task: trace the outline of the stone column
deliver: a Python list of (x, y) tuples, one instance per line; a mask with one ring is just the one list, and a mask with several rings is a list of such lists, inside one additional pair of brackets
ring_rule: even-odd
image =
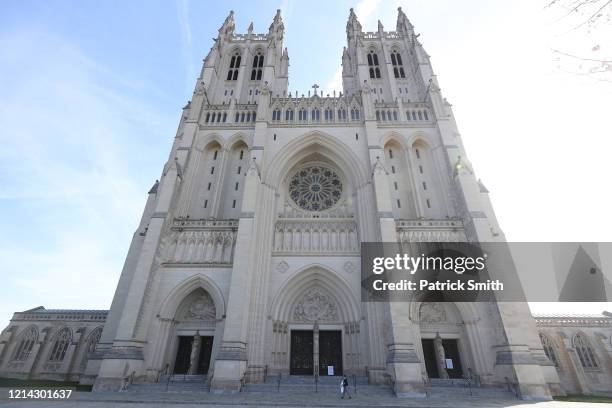
[(317, 376), (319, 371), (319, 326), (317, 322), (315, 322), (313, 329), (313, 375)]
[(438, 333), (437, 333), (433, 343), (434, 343), (434, 346), (436, 362), (438, 368), (439, 378), (444, 379), (449, 379), (448, 373), (446, 369), (445, 358), (445, 351), (443, 346), (442, 339)]
[(192, 347), (190, 358), (190, 364), (188, 374), (193, 375), (197, 374), (198, 368), (198, 364), (200, 355), (201, 347), (201, 337), (198, 331), (194, 337)]

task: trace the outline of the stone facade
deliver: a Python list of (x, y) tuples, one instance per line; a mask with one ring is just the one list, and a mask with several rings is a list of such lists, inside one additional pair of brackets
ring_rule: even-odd
[[(424, 396), (427, 377), (476, 377), (482, 386), (514, 385), (524, 399), (548, 399), (565, 388), (541, 344), (536, 323), (525, 303), (361, 303), (360, 272), (360, 242), (505, 242), (485, 189), (474, 174), (463, 147), (450, 104), (443, 98), (427, 54), (406, 15), (399, 9), (396, 31), (385, 31), (381, 23), (376, 32), (364, 32), (352, 9), (346, 26), (347, 42), (342, 58), (343, 92), (324, 95), (314, 86), (307, 96), (288, 91), (289, 52), (283, 47), (284, 25), (278, 11), (267, 33), (236, 34), (233, 11), (224, 22), (204, 63), (191, 100), (184, 108), (168, 161), (152, 189), (133, 239), (101, 337), (79, 378), (99, 390), (120, 390), (127, 375), (141, 382), (156, 382), (162, 373), (206, 374), (214, 392), (239, 392), (244, 382), (260, 382), (269, 374), (327, 375), (331, 366), (335, 372), (368, 377), (370, 382), (391, 384), (397, 396)], [(16, 347), (15, 339), (28, 333), (10, 327), (3, 334), (4, 347)], [(4, 356), (2, 373), (18, 373), (7, 368), (12, 360)]]
[(95, 358), (95, 348), (101, 336), (108, 312), (104, 310), (47, 310), (42, 306), (27, 311), (14, 313), (9, 326), (0, 335), (0, 376), (24, 379), (43, 379), (63, 381), (84, 381), (84, 373), (89, 360)]

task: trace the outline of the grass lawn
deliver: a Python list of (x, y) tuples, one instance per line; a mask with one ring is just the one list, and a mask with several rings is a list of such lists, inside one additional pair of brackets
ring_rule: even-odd
[(554, 400), (560, 401), (575, 402), (601, 403), (612, 403), (612, 397), (599, 396), (579, 395), (569, 395), (565, 396), (554, 397)]
[(69, 389), (74, 389), (77, 391), (83, 391), (90, 392), (93, 386), (89, 385), (79, 385), (78, 382), (71, 382), (47, 380), (27, 380), (4, 378), (0, 378), (0, 387), (9, 388), (46, 388)]

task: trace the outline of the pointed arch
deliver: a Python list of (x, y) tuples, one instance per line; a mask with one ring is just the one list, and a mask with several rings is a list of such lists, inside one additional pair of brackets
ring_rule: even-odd
[(72, 340), (72, 330), (67, 327), (62, 327), (56, 334), (52, 342), (53, 345), (49, 356), (48, 360), (52, 362), (59, 362), (64, 360), (67, 350)]
[(296, 300), (309, 290), (315, 288), (321, 290), (333, 299), (338, 309), (338, 318), (339, 322), (352, 322), (360, 320), (360, 309), (359, 304), (348, 283), (334, 272), (322, 264), (314, 263), (304, 267), (298, 271), (279, 288), (275, 297), (271, 303), (269, 313), (274, 320), (289, 321), (293, 320), (291, 314), (295, 306)]
[(280, 186), (282, 179), (297, 162), (315, 152), (327, 157), (339, 166), (353, 186), (357, 187), (369, 182), (367, 175), (368, 173), (365, 167), (350, 148), (333, 136), (319, 131), (313, 131), (302, 137), (296, 138), (284, 146), (277, 154), (273, 160), (264, 171), (262, 179), (265, 183), (276, 187)]
[(219, 134), (215, 133), (208, 133), (210, 134), (196, 136), (196, 139), (194, 143), (194, 149), (202, 153), (203, 153), (208, 146), (213, 142), (215, 142), (222, 148), (224, 145), (224, 140)]
[(12, 359), (19, 361), (26, 361), (28, 358), (34, 346), (38, 340), (38, 330), (36, 326), (31, 325), (26, 328), (22, 330), (18, 337), (19, 341), (18, 345), (13, 355)]
[(159, 316), (161, 318), (173, 319), (177, 310), (185, 298), (194, 291), (201, 288), (208, 292), (215, 304), (216, 315), (216, 319), (221, 321), (225, 316), (226, 305), (224, 298), (220, 289), (211, 279), (204, 275), (200, 274), (190, 277), (175, 287), (165, 298), (160, 307)]
[(228, 138), (222, 146), (228, 150), (231, 150), (235, 144), (241, 141), (246, 145), (248, 149), (251, 149), (252, 145), (252, 136), (248, 135), (243, 132), (237, 132)]

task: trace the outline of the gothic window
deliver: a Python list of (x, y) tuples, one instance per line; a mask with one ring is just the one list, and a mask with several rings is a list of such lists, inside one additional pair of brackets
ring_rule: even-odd
[(88, 337), (88, 339), (86, 345), (86, 351), (89, 353), (95, 351), (95, 348), (101, 337), (102, 331), (102, 327), (98, 327), (92, 331)]
[(398, 116), (396, 111), (394, 111), (393, 114), (393, 120), (396, 121), (398, 120)]
[(405, 78), (405, 74), (402, 61), (401, 56), (395, 49), (391, 54), (391, 59), (395, 78)]
[(333, 110), (329, 108), (326, 108), (324, 113), (325, 121), (329, 122), (332, 121), (333, 121), (334, 113), (333, 115)]
[(231, 57), (230, 62), (229, 68), (226, 80), (237, 80), (239, 68), (240, 66), (241, 57), (238, 52), (234, 52), (236, 53)]
[(62, 328), (55, 337), (55, 341), (49, 357), (49, 361), (63, 361), (67, 351), (69, 345), (72, 339), (72, 334), (69, 328)]
[(427, 111), (423, 111), (424, 116), (425, 120), (429, 120)]
[(598, 364), (593, 350), (589, 342), (584, 334), (579, 333), (574, 337), (573, 344), (576, 351), (580, 360), (581, 364), (584, 368), (590, 369), (594, 369), (598, 368)]
[(296, 205), (307, 211), (321, 211), (326, 210), (334, 206), (339, 200), (342, 194), (342, 183), (337, 173), (330, 168), (319, 165), (312, 165), (301, 169), (295, 173), (290, 182), (289, 187), (289, 195)]
[(367, 55), (367, 59), (368, 63), (370, 78), (374, 79), (378, 79), (382, 77), (381, 76), (378, 58), (377, 54), (372, 49)]
[(256, 120), (256, 112), (252, 112), (251, 118), (253, 122)]
[(303, 108), (299, 110), (299, 116), (298, 114), (299, 121), (306, 121), (307, 119), (307, 112), (305, 108)]
[(240, 115), (241, 114), (237, 112), (235, 115), (235, 122), (239, 122)]
[(215, 150), (213, 154), (213, 160), (216, 160), (218, 155), (218, 150)]
[(243, 160), (244, 155), (244, 151), (242, 150), (241, 149), (239, 159), (242, 160)]
[(206, 116), (205, 122), (208, 123), (210, 118), (210, 113), (207, 113)]
[(414, 111), (412, 111), (412, 118), (413, 120), (417, 120), (416, 116), (416, 112)]
[(34, 325), (25, 330), (21, 337), (19, 344), (14, 354), (13, 359), (20, 361), (26, 361), (28, 358), (38, 338), (38, 332)]
[(314, 108), (311, 112), (311, 120), (315, 122), (319, 122), (320, 120), (320, 112), (318, 108)]
[(427, 208), (431, 208), (431, 204), (429, 199), (426, 199), (426, 202)]
[(280, 121), (281, 117), (281, 113), (280, 109), (275, 109), (273, 112), (272, 116), (272, 120), (275, 121)]
[(254, 55), (251, 74), (251, 80), (261, 80), (262, 76), (264, 57), (261, 53), (259, 50), (255, 56)]
[(376, 120), (379, 121), (380, 121), (380, 111), (376, 111)]
[(338, 120), (344, 120), (344, 122), (347, 118), (347, 113), (346, 109), (342, 108), (339, 108), (341, 109), (338, 109)]
[(288, 121), (293, 121), (294, 117), (294, 111), (291, 109), (289, 109), (285, 111), (285, 120)]
[(418, 116), (419, 120), (422, 120), (423, 119), (422, 114), (422, 112), (420, 111), (418, 111)]
[(544, 351), (546, 355), (549, 359), (554, 365), (556, 367), (558, 367), (558, 360), (556, 354), (555, 347), (553, 341), (547, 336), (541, 333), (540, 334), (540, 339), (543, 346)]
[(406, 112), (407, 120), (409, 121), (411, 120), (411, 116), (410, 111), (408, 111)]
[(352, 119), (355, 120), (359, 120), (360, 118), (360, 113), (359, 109), (352, 109), (351, 114)]

